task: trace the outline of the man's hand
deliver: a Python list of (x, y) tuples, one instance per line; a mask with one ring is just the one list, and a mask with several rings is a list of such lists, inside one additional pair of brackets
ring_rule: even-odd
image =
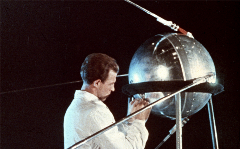
[[(131, 114), (140, 109), (148, 105), (150, 103), (146, 100), (140, 99), (134, 99), (130, 104), (129, 108), (130, 114)], [(149, 108), (144, 111), (135, 116), (128, 121), (131, 122), (135, 119), (144, 120), (146, 121), (148, 118), (150, 114), (151, 110), (151, 108)]]

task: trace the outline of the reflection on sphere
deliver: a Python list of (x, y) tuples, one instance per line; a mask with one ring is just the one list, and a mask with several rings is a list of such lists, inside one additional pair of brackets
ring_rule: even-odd
[[(135, 53), (131, 61), (128, 74), (129, 84), (153, 81), (183, 81), (190, 80), (207, 75), (210, 72), (216, 73), (214, 64), (212, 59), (208, 52), (203, 45), (196, 40), (187, 36), (180, 34), (173, 33), (165, 35), (157, 35), (149, 39), (142, 44)], [(182, 117), (186, 117), (194, 114), (204, 107), (212, 95), (210, 93), (190, 92), (181, 92), (181, 101)], [(175, 97), (172, 97), (156, 105), (152, 108), (152, 112), (159, 115), (173, 119), (175, 118)], [(150, 92), (145, 94), (145, 98), (149, 98), (151, 103), (171, 93), (170, 92)], [(143, 96), (141, 95), (134, 95), (137, 96)]]

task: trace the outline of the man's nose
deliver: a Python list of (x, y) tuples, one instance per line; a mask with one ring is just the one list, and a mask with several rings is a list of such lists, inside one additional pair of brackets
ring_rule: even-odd
[(115, 87), (113, 86), (111, 90), (112, 92), (115, 91)]

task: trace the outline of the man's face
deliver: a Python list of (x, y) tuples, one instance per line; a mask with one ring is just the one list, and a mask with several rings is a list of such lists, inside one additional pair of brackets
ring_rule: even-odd
[(114, 85), (116, 81), (116, 79), (117, 73), (112, 70), (110, 70), (108, 74), (108, 76), (104, 83), (102, 82), (100, 82), (100, 86), (98, 92), (98, 97), (101, 101), (105, 101), (108, 96), (110, 95), (112, 91), (115, 91)]

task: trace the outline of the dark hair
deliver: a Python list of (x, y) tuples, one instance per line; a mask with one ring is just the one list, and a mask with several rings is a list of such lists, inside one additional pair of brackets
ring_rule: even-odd
[(95, 80), (100, 79), (103, 83), (107, 79), (109, 71), (112, 70), (117, 73), (118, 73), (119, 69), (119, 67), (115, 59), (105, 54), (99, 53), (94, 53), (87, 56), (82, 64), (80, 74), (81, 76), (83, 81), (89, 83), (87, 84), (92, 84)]

